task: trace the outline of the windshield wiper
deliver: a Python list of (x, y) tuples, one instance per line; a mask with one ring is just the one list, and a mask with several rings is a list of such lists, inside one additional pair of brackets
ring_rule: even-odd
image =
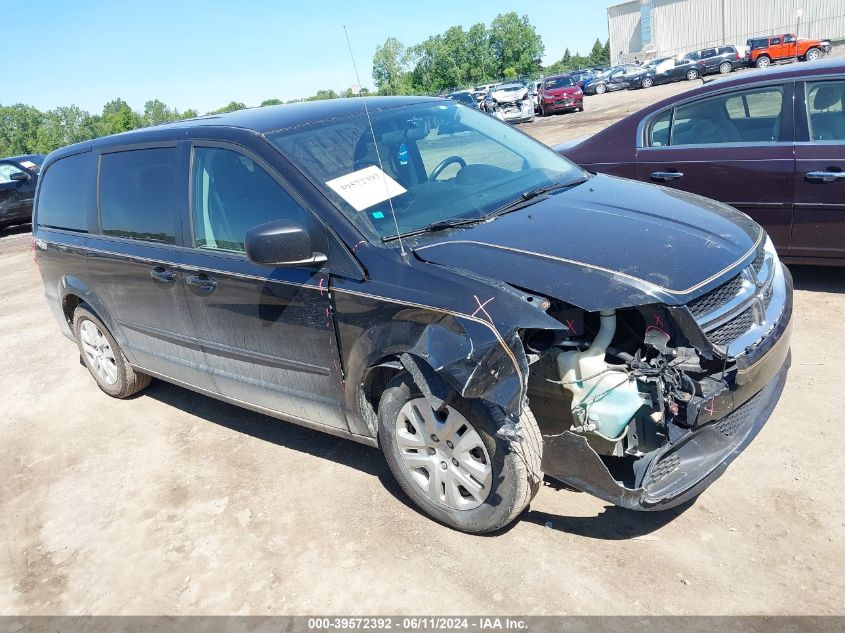
[(485, 217), (489, 218), (495, 217), (518, 210), (545, 198), (547, 194), (553, 191), (570, 188), (586, 182), (589, 178), (587, 177), (581, 177), (574, 180), (556, 183), (543, 187), (532, 189), (525, 191), (517, 198), (498, 208)]
[(403, 233), (399, 236), (395, 235), (386, 236), (381, 240), (385, 242), (394, 240), (398, 237), (409, 237), (425, 233), (441, 231), (456, 227), (483, 222), (487, 220), (487, 216), (480, 217), (456, 219), (439, 220), (431, 223), (421, 228)]

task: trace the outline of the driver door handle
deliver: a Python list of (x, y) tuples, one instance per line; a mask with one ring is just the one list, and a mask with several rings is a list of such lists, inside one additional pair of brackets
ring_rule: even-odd
[(656, 171), (651, 174), (651, 179), (657, 181), (666, 182), (679, 179), (683, 177), (683, 172), (675, 171)]
[(194, 287), (205, 293), (212, 293), (218, 285), (216, 281), (203, 273), (197, 273), (199, 274), (190, 275), (185, 278), (185, 281), (187, 285)]
[(805, 179), (811, 182), (824, 183), (832, 183), (845, 178), (845, 171), (813, 171), (805, 173)]

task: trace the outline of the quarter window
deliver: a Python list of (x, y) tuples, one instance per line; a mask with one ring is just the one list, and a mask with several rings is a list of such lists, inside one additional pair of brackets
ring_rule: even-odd
[(174, 244), (179, 218), (179, 191), (177, 187), (177, 148), (156, 148), (102, 154), (101, 161), (99, 187), (99, 205), (101, 229), (104, 235), (170, 244)]
[(672, 110), (667, 110), (662, 113), (652, 120), (648, 129), (648, 145), (652, 147), (660, 147), (669, 145), (669, 129), (671, 121)]
[(42, 174), (37, 199), (36, 218), (39, 226), (84, 232), (88, 231), (88, 210), (93, 207), (94, 195), (94, 162), (90, 153), (81, 153), (57, 160), (49, 166), (48, 170)]
[(290, 219), (304, 226), (309, 226), (309, 215), (271, 176), (254, 161), (245, 155), (223, 148), (198, 147), (194, 149), (193, 208), (194, 241), (197, 248), (231, 252), (244, 252), (245, 235), (248, 230), (271, 221), (281, 219)]
[(845, 81), (828, 81), (824, 82), (807, 83), (806, 92), (806, 102), (809, 121), (810, 137), (811, 141), (845, 141)]

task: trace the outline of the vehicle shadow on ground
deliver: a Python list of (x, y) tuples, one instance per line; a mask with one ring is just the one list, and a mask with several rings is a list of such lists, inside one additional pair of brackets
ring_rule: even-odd
[(793, 276), (794, 288), (798, 290), (802, 290), (840, 294), (845, 292), (845, 268), (796, 265), (789, 265), (788, 267)]
[(645, 536), (663, 527), (685, 512), (695, 503), (695, 498), (676, 507), (665, 510), (653, 512), (634, 511), (611, 505), (606, 506), (597, 516), (579, 517), (557, 515), (531, 509), (522, 515), (521, 520), (550, 528), (559, 531), (583, 537), (601, 540), (625, 540)]
[(379, 449), (310, 429), (236, 406), (215, 399), (160, 380), (153, 380), (151, 386), (132, 398), (149, 397), (175, 408), (188, 412), (209, 422), (258, 439), (350, 467), (376, 477), (393, 496), (409, 507), (414, 508), (394, 479)]
[(17, 235), (24, 234), (32, 232), (32, 228), (31, 224), (27, 223), (27, 224), (16, 225), (4, 227), (0, 228), (0, 239)]
[[(422, 512), (409, 500), (392, 475), (380, 450), (345, 439), (336, 437), (244, 409), (159, 380), (154, 380), (150, 387), (134, 397), (149, 397), (168, 405), (190, 413), (207, 421), (263, 441), (269, 442), (322, 459), (329, 460), (377, 477), (386, 490), (405, 506), (424, 517)], [(610, 506), (595, 517), (570, 517), (530, 510), (506, 527), (488, 535), (493, 536), (505, 534), (521, 521), (542, 525), (551, 524), (553, 529), (584, 537), (605, 540), (622, 540), (645, 535), (656, 530), (671, 521), (692, 504), (688, 503), (677, 508), (655, 513), (636, 512)], [(564, 490), (561, 494), (577, 494)]]

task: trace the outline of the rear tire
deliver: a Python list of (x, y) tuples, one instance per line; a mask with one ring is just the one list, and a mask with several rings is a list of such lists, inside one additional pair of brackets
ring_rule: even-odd
[(755, 65), (756, 67), (762, 69), (769, 67), (771, 64), (771, 59), (767, 56), (764, 55), (757, 58)]
[(526, 406), (519, 422), (520, 441), (508, 442), (495, 436), (502, 416), (483, 402), (452, 397), (446, 404), (445, 414), (433, 411), (408, 374), (404, 373), (395, 378), (383, 392), (378, 411), (380, 444), (392, 473), (408, 497), (428, 516), (452, 528), (471, 533), (491, 532), (506, 526), (526, 508), (538, 491), (543, 479), (541, 468), (542, 436), (531, 413)]
[(111, 334), (101, 321), (83, 304), (76, 308), (73, 317), (73, 330), (83, 362), (102, 391), (115, 398), (126, 398), (139, 392), (150, 384), (151, 376), (136, 371), (129, 363)]
[(695, 80), (699, 78), (699, 73), (696, 69), (692, 69), (688, 71), (687, 70), (686, 76), (687, 80), (691, 81)]
[(728, 74), (731, 72), (733, 68), (731, 63), (727, 62), (722, 62), (724, 63), (720, 64), (719, 69), (720, 74)]

